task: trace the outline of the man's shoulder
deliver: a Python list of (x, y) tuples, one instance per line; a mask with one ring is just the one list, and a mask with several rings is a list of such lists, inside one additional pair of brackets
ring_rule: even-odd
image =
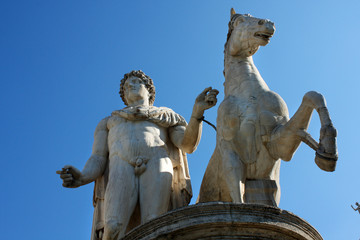
[[(133, 107), (128, 107), (118, 110), (113, 111), (111, 116), (114, 116), (122, 118), (133, 121), (149, 121), (154, 123), (162, 127), (170, 127), (178, 125), (187, 125), (185, 119), (180, 115), (175, 112), (171, 109), (167, 107), (143, 106), (137, 106)], [(104, 121), (108, 121), (105, 117)]]
[(150, 119), (152, 119), (152, 121), (156, 122), (161, 125), (167, 127), (171, 127), (180, 125), (181, 126), (186, 126), (187, 124), (186, 120), (179, 114), (172, 110), (172, 109), (165, 107), (158, 107), (154, 110), (149, 112)]
[(108, 117), (103, 118), (98, 124), (95, 131), (102, 130), (107, 130), (107, 123), (110, 118), (110, 116), (106, 116)]
[(111, 117), (112, 116), (108, 116), (104, 118), (98, 123), (101, 124), (106, 124), (107, 122)]
[(166, 107), (161, 106), (163, 107), (157, 107), (153, 106), (153, 109), (156, 111), (168, 112), (169, 113), (177, 114), (175, 111), (170, 108)]

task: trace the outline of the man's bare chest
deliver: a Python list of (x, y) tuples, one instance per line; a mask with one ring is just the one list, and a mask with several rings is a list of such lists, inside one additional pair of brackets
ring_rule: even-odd
[(108, 121), (107, 126), (109, 133), (109, 141), (111, 142), (115, 141), (130, 140), (143, 141), (141, 140), (148, 141), (153, 141), (157, 142), (160, 141), (164, 143), (167, 141), (167, 129), (163, 127), (158, 126), (158, 125), (147, 120), (128, 120), (118, 116), (112, 116)]

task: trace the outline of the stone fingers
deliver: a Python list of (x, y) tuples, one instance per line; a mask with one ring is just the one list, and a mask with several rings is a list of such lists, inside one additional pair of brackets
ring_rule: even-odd
[(77, 179), (80, 178), (81, 174), (81, 172), (76, 168), (70, 165), (66, 165), (65, 167), (64, 165), (63, 171), (65, 171), (73, 176), (73, 178)]
[(60, 174), (60, 178), (63, 180), (63, 184), (61, 184), (65, 187), (71, 187), (73, 183), (74, 179), (73, 175), (72, 174), (67, 172), (67, 169), (63, 169), (62, 171), (56, 171), (57, 174)]
[(73, 182), (65, 182), (61, 185), (64, 187), (69, 188), (74, 188), (73, 184), (71, 183)]
[(74, 179), (72, 174), (61, 174), (60, 176), (61, 180), (62, 178), (64, 182), (72, 182)]
[(56, 173), (60, 175), (60, 177), (63, 181), (62, 187), (63, 186), (69, 188), (77, 187), (73, 185), (80, 176), (81, 176), (81, 172), (77, 169), (74, 167), (70, 165), (66, 165), (60, 170), (56, 171)]
[(217, 96), (219, 92), (218, 90), (214, 89), (210, 89), (205, 97), (205, 101), (211, 106), (212, 106), (216, 105), (217, 101)]
[(199, 102), (204, 101), (205, 97), (206, 99), (207, 93), (213, 88), (211, 87), (207, 87), (209, 88), (205, 88), (198, 96), (197, 95), (196, 102)]
[(212, 87), (208, 87), (204, 89), (201, 94), (206, 95), (211, 89), (212, 91)]

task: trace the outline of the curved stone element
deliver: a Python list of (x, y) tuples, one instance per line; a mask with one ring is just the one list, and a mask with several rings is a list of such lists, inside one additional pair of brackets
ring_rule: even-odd
[(271, 239), (282, 240), (322, 240), (321, 235), (308, 223), (299, 217), (287, 211), (275, 207), (257, 204), (239, 204), (224, 202), (212, 202), (208, 203), (203, 203), (182, 208), (169, 212), (134, 229), (125, 236), (122, 240), (142, 240), (146, 239), (169, 240), (216, 239), (256, 239), (267, 240)]

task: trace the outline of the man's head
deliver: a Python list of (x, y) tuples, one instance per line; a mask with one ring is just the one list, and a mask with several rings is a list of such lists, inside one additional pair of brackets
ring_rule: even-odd
[(153, 105), (155, 98), (155, 87), (153, 83), (152, 79), (143, 72), (140, 70), (136, 71), (134, 70), (129, 73), (124, 74), (124, 78), (122, 79), (121, 80), (119, 93), (125, 105), (128, 105), (128, 100), (127, 102), (125, 91), (126, 91), (125, 86), (125, 82), (129, 79), (134, 77), (140, 79), (144, 84), (149, 94), (149, 105)]

